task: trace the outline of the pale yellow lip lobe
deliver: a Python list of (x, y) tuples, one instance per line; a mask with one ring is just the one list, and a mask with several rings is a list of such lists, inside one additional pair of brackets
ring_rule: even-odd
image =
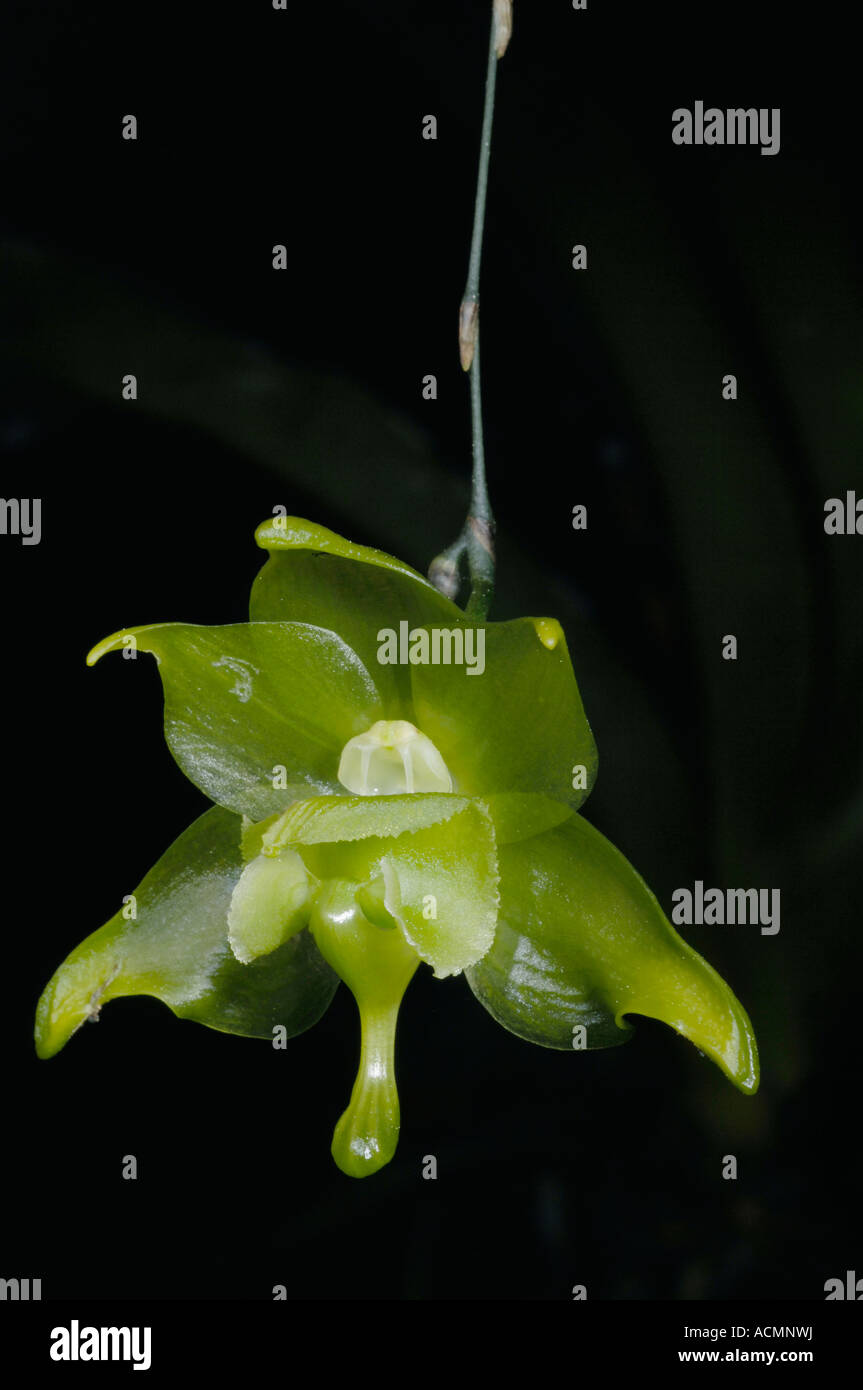
[(407, 720), (378, 721), (363, 733), (349, 740), (342, 751), (338, 772), (338, 779), (346, 789), (356, 795), (393, 795), (411, 793), (450, 793), (453, 789), (452, 779), (441, 755), (429, 738)]

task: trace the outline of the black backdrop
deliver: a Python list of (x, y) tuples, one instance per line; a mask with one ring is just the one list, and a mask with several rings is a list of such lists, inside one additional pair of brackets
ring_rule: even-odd
[[(341, 1176), (329, 1158), (330, 1131), (351, 1090), (357, 1045), (354, 1003), (343, 989), (322, 1022), (282, 1051), (180, 1022), (152, 999), (119, 1000), (49, 1063), (32, 1054), (32, 1016), (40, 990), (67, 951), (106, 918), (204, 803), (163, 746), (158, 678), (151, 662), (82, 664), (92, 643), (127, 623), (239, 621), (260, 559), (251, 531), (278, 504), (424, 567), (462, 524), (469, 468), (469, 416), (453, 333), (470, 239), (487, 29), (486, 4), (336, 3), (274, 9), (259, 5), (10, 10), (4, 54), (1, 436), (4, 497), (42, 496), (41, 545), (0, 537), (4, 614), (3, 1274), (43, 1278), (44, 1296), (267, 1299), (277, 1283), (293, 1298), (566, 1299), (577, 1282), (601, 1299), (823, 1298), (824, 1281), (860, 1265), (857, 1027), (851, 1015), (860, 967), (860, 538), (824, 536), (823, 501), (862, 484), (858, 118), (840, 9), (766, 6), (520, 4), (499, 82), (482, 281), (486, 444), (499, 533), (499, 591), (493, 617), (549, 612), (562, 619), (600, 751), (600, 780), (586, 811), (637, 865), (663, 901), (692, 880), (782, 888), (782, 930), (694, 927), (686, 935), (730, 981), (752, 1016), (762, 1051), (762, 1091), (745, 1099), (673, 1032), (643, 1020), (626, 1048), (576, 1057), (531, 1047), (497, 1028), (461, 981), (417, 976), (402, 1008), (397, 1055), (404, 1128), (395, 1162), (361, 1184)], [(782, 108), (782, 151), (674, 148), (670, 111), (695, 102)], [(723, 373), (738, 375), (740, 400), (720, 401)], [(124, 373), (138, 374), (139, 401), (120, 400)], [(738, 662), (720, 660), (723, 634), (739, 636)], [(124, 113), (139, 117), (138, 142), (119, 138)], [(570, 269), (573, 244), (588, 245), (588, 272)], [(573, 504), (588, 505), (588, 531), (571, 530)], [(273, 244), (287, 244), (288, 271), (271, 270)], [(720, 1178), (726, 1153), (738, 1156), (738, 1181)], [(424, 374), (437, 374), (438, 400), (421, 399)], [(426, 113), (438, 116), (438, 140), (420, 139)], [(138, 1156), (138, 1181), (120, 1179), (127, 1153)], [(420, 1176), (427, 1153), (438, 1156), (438, 1181)]]

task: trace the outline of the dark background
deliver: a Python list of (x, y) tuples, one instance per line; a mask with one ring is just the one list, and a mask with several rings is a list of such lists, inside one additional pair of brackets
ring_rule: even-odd
[[(205, 802), (173, 763), (161, 737), (159, 680), (151, 662), (83, 664), (92, 643), (128, 623), (241, 621), (260, 555), (251, 532), (278, 504), (424, 567), (462, 525), (470, 458), (468, 401), (454, 337), (470, 239), (489, 7), (484, 4), (332, 3), (275, 11), (265, 2), (241, 6), (11, 8), (3, 54), (0, 445), (4, 497), (42, 496), (42, 544), (0, 537), (5, 653), (2, 1276), (42, 1277), (44, 1297), (268, 1298), (277, 1282), (295, 1299), (566, 1299), (577, 1282), (595, 1299), (823, 1298), (824, 1281), (863, 1267), (857, 1147), (861, 857), (861, 538), (824, 536), (824, 500), (863, 486), (859, 135), (850, 39), (840, 7), (619, 5), (516, 4), (514, 40), (500, 68), (482, 283), (485, 440), (500, 543), (497, 618), (549, 613), (561, 618), (600, 751), (600, 779), (586, 811), (642, 871), (667, 908), (678, 885), (780, 887), (781, 933), (742, 926), (686, 930), (751, 1012), (762, 1053), (762, 1089), (746, 1099), (674, 1032), (644, 1020), (627, 1047), (578, 1057), (532, 1047), (499, 1029), (460, 981), (417, 976), (402, 1008), (398, 1052), (403, 1131), (394, 1163), (363, 1183), (344, 1178), (329, 1158), (331, 1130), (351, 1091), (358, 1041), (353, 1000), (342, 989), (322, 1022), (283, 1051), (179, 1021), (153, 999), (121, 1000), (50, 1062), (36, 1062), (30, 1037), (37, 996), (65, 953), (106, 918)], [(672, 146), (671, 110), (704, 103), (782, 108), (781, 153)], [(573, 244), (588, 245), (588, 273), (570, 269)], [(720, 400), (724, 373), (738, 375), (739, 401)], [(139, 117), (137, 143), (119, 138), (125, 113)], [(139, 1180), (121, 1180), (122, 1155), (138, 1156)], [(571, 530), (574, 504), (588, 505), (588, 532)], [(125, 373), (138, 375), (139, 400), (120, 399)], [(288, 245), (289, 270), (270, 269), (276, 242)], [(724, 634), (738, 636), (738, 661), (720, 659)], [(422, 116), (437, 115), (438, 141), (421, 140)], [(721, 1180), (724, 1154), (738, 1156), (738, 1181)], [(439, 400), (421, 400), (424, 374), (437, 375)], [(438, 1181), (421, 1179), (423, 1155), (438, 1156)]]

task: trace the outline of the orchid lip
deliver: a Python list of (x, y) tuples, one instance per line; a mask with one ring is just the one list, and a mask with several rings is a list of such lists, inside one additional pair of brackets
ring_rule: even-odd
[(350, 739), (342, 749), (337, 778), (350, 793), (363, 796), (421, 793), (450, 793), (453, 789), (452, 778), (440, 753), (430, 739), (407, 720), (379, 720), (364, 732)]

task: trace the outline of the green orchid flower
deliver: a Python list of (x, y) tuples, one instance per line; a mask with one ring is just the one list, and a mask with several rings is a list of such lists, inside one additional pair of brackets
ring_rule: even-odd
[(35, 1040), (40, 1057), (52, 1057), (109, 1000), (129, 994), (155, 995), (178, 1015), (233, 1034), (283, 1040), (312, 1026), (326, 1010), (341, 979), (357, 999), (361, 1029), (360, 1065), (350, 1102), (335, 1128), (332, 1155), (345, 1174), (367, 1176), (393, 1158), (400, 1128), (393, 1050), (398, 1011), (408, 984), (422, 963), (439, 978), (463, 973), (476, 997), (500, 1024), (526, 1040), (559, 1049), (607, 1047), (630, 1037), (630, 1013), (661, 1019), (688, 1038), (745, 1093), (758, 1088), (757, 1049), (749, 1018), (724, 981), (671, 927), (652, 892), (622, 855), (578, 813), (596, 776), (596, 752), (560, 626), (548, 618), (474, 624), (415, 570), (300, 519), (279, 517), (258, 528), (255, 539), (270, 554), (252, 589), (249, 623), (210, 627), (173, 623), (130, 629), (100, 642), (86, 660), (132, 646), (155, 655), (165, 689), (165, 738), (180, 768), (214, 804), (166, 852), (118, 913), (77, 947), (53, 975), (38, 1004)]

